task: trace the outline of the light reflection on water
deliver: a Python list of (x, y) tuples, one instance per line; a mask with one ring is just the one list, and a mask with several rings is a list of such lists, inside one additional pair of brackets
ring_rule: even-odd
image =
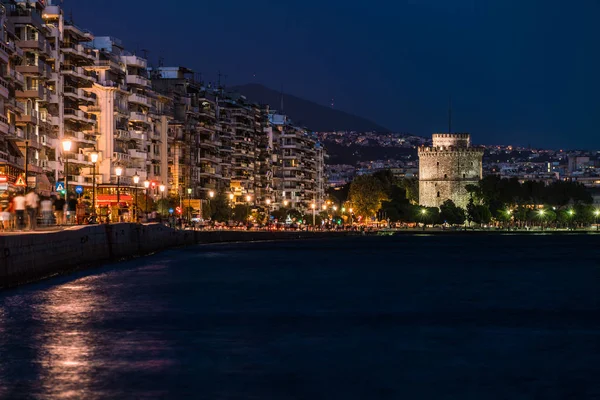
[(598, 258), (600, 254), (595, 237), (442, 237), (434, 236), (361, 238), (338, 241), (222, 245), (179, 250), (0, 293), (0, 398), (86, 399), (123, 398), (253, 398), (300, 399), (333, 398), (353, 399), (376, 398), (591, 398), (600, 397), (600, 349), (598, 345), (600, 300)]

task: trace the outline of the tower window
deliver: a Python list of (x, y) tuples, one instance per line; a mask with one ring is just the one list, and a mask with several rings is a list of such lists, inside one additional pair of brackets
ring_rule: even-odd
[(444, 179), (447, 179), (447, 174), (444, 174)]
[(437, 195), (438, 199), (440, 197), (440, 193), (438, 190)]
[(463, 178), (466, 178), (466, 174), (463, 174)]
[(436, 163), (439, 168), (439, 161)]

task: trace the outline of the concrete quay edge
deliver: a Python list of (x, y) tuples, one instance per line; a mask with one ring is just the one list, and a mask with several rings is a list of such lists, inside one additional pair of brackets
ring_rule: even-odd
[(26, 233), (22, 234), (0, 236), (0, 289), (34, 282), (54, 276), (102, 264), (155, 253), (167, 249), (200, 244), (278, 240), (314, 239), (350, 236), (352, 232), (258, 231), (215, 230), (210, 231), (175, 230), (159, 223), (147, 224), (120, 223), (110, 224), (77, 226), (60, 231)]

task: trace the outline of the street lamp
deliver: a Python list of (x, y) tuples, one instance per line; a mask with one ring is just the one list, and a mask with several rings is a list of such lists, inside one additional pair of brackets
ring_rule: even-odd
[(353, 208), (349, 208), (350, 218), (351, 224), (351, 228), (353, 224)]
[(230, 200), (229, 209), (229, 221), (233, 220), (232, 219), (232, 213), (234, 201), (234, 197), (235, 197), (233, 193), (230, 193), (229, 196), (229, 202)]
[(313, 229), (314, 229), (316, 221), (315, 222), (316, 214), (316, 204), (313, 202), (311, 205), (313, 217)]
[(544, 227), (544, 219), (545, 211), (542, 209), (539, 210), (539, 215), (542, 222), (541, 223), (541, 228), (543, 231)]
[(68, 155), (67, 153), (71, 151), (72, 144), (71, 140), (67, 139), (66, 139), (62, 141), (62, 147), (65, 154), (65, 171), (64, 176), (65, 174), (65, 199), (68, 199), (69, 192), (68, 181), (68, 174), (69, 170), (68, 163)]
[(123, 171), (122, 167), (118, 166), (115, 169), (115, 173), (117, 177), (117, 213), (119, 223), (120, 221), (120, 216), (121, 212), (120, 205), (120, 175), (121, 177)]
[(164, 210), (165, 206), (164, 201), (164, 193), (166, 188), (164, 184), (161, 184), (159, 187), (159, 189), (161, 193), (161, 197), (162, 201), (161, 200), (162, 205), (163, 213), (161, 213), (161, 215), (164, 214)]
[(188, 225), (191, 221), (191, 214), (190, 216), (191, 210), (191, 200), (192, 188), (187, 188), (188, 200), (188, 210), (187, 214), (188, 218)]
[(597, 208), (594, 212), (597, 228), (597, 232), (599, 227), (598, 222), (598, 218), (600, 215), (600, 210), (598, 209)]
[(146, 180), (144, 181), (145, 193), (146, 200), (145, 205), (145, 210), (146, 216), (147, 218), (148, 210), (148, 190), (150, 186), (150, 181)]
[(135, 187), (135, 191), (134, 210), (134, 214), (136, 223), (138, 220), (138, 216), (137, 218), (138, 212), (138, 203), (137, 199), (138, 189), (138, 185), (140, 178), (140, 176), (136, 173), (133, 177), (133, 179)]
[(424, 208), (420, 211), (421, 213), (423, 226), (423, 230), (425, 230), (425, 220), (427, 212), (428, 211)]
[(250, 208), (249, 210), (250, 205), (251, 197), (252, 196), (248, 195), (245, 197), (247, 204), (247, 218), (249, 221), (250, 215), (250, 210), (249, 212)]
[(90, 155), (91, 162), (93, 163), (93, 188), (92, 205), (92, 209), (91, 222), (96, 222), (96, 177), (95, 179), (96, 173), (96, 167), (98, 160), (99, 156), (98, 152), (94, 149), (94, 150)]

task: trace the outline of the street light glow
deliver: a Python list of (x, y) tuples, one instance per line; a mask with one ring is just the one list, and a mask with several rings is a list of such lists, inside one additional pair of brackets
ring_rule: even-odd
[(289, 203), (286, 199), (284, 202), (284, 206), (288, 206)]
[(313, 204), (312, 202), (311, 207), (313, 210), (316, 208), (316, 204), (314, 203)]
[(422, 209), (421, 212), (422, 215), (425, 215), (427, 211), (425, 210), (427, 209)]
[(570, 209), (568, 212), (570, 216), (573, 216), (574, 214), (574, 210)]
[(209, 193), (209, 197), (212, 198), (213, 198), (215, 194), (214, 191), (211, 190)]
[(246, 199), (247, 202), (250, 202), (251, 200), (251, 196), (249, 195), (247, 195), (245, 199)]
[(600, 210), (597, 209), (594, 211), (594, 214), (597, 218), (600, 214)]
[(351, 213), (353, 213), (353, 208), (350, 208), (349, 211)]
[(144, 182), (144, 186), (147, 190), (148, 189), (150, 185), (150, 181), (146, 180)]
[(118, 165), (115, 169), (115, 173), (117, 176), (121, 176), (123, 171), (123, 168), (119, 166)]
[(269, 205), (271, 204), (271, 199), (266, 199), (266, 204)]
[(71, 150), (72, 144), (71, 140), (67, 139), (66, 139), (62, 141), (62, 145), (63, 149), (65, 152), (69, 152)]
[(234, 194), (232, 193), (229, 194), (229, 199), (232, 200), (234, 199)]
[(135, 184), (137, 185), (139, 183), (140, 177), (137, 173), (133, 176), (134, 185)]
[(544, 211), (542, 208), (540, 211), (539, 209), (539, 213), (542, 217), (544, 215)]
[(162, 185), (160, 185), (159, 188), (160, 192), (164, 192), (166, 188), (164, 184)]
[(90, 155), (91, 162), (95, 164), (98, 161), (99, 153), (94, 151)]

